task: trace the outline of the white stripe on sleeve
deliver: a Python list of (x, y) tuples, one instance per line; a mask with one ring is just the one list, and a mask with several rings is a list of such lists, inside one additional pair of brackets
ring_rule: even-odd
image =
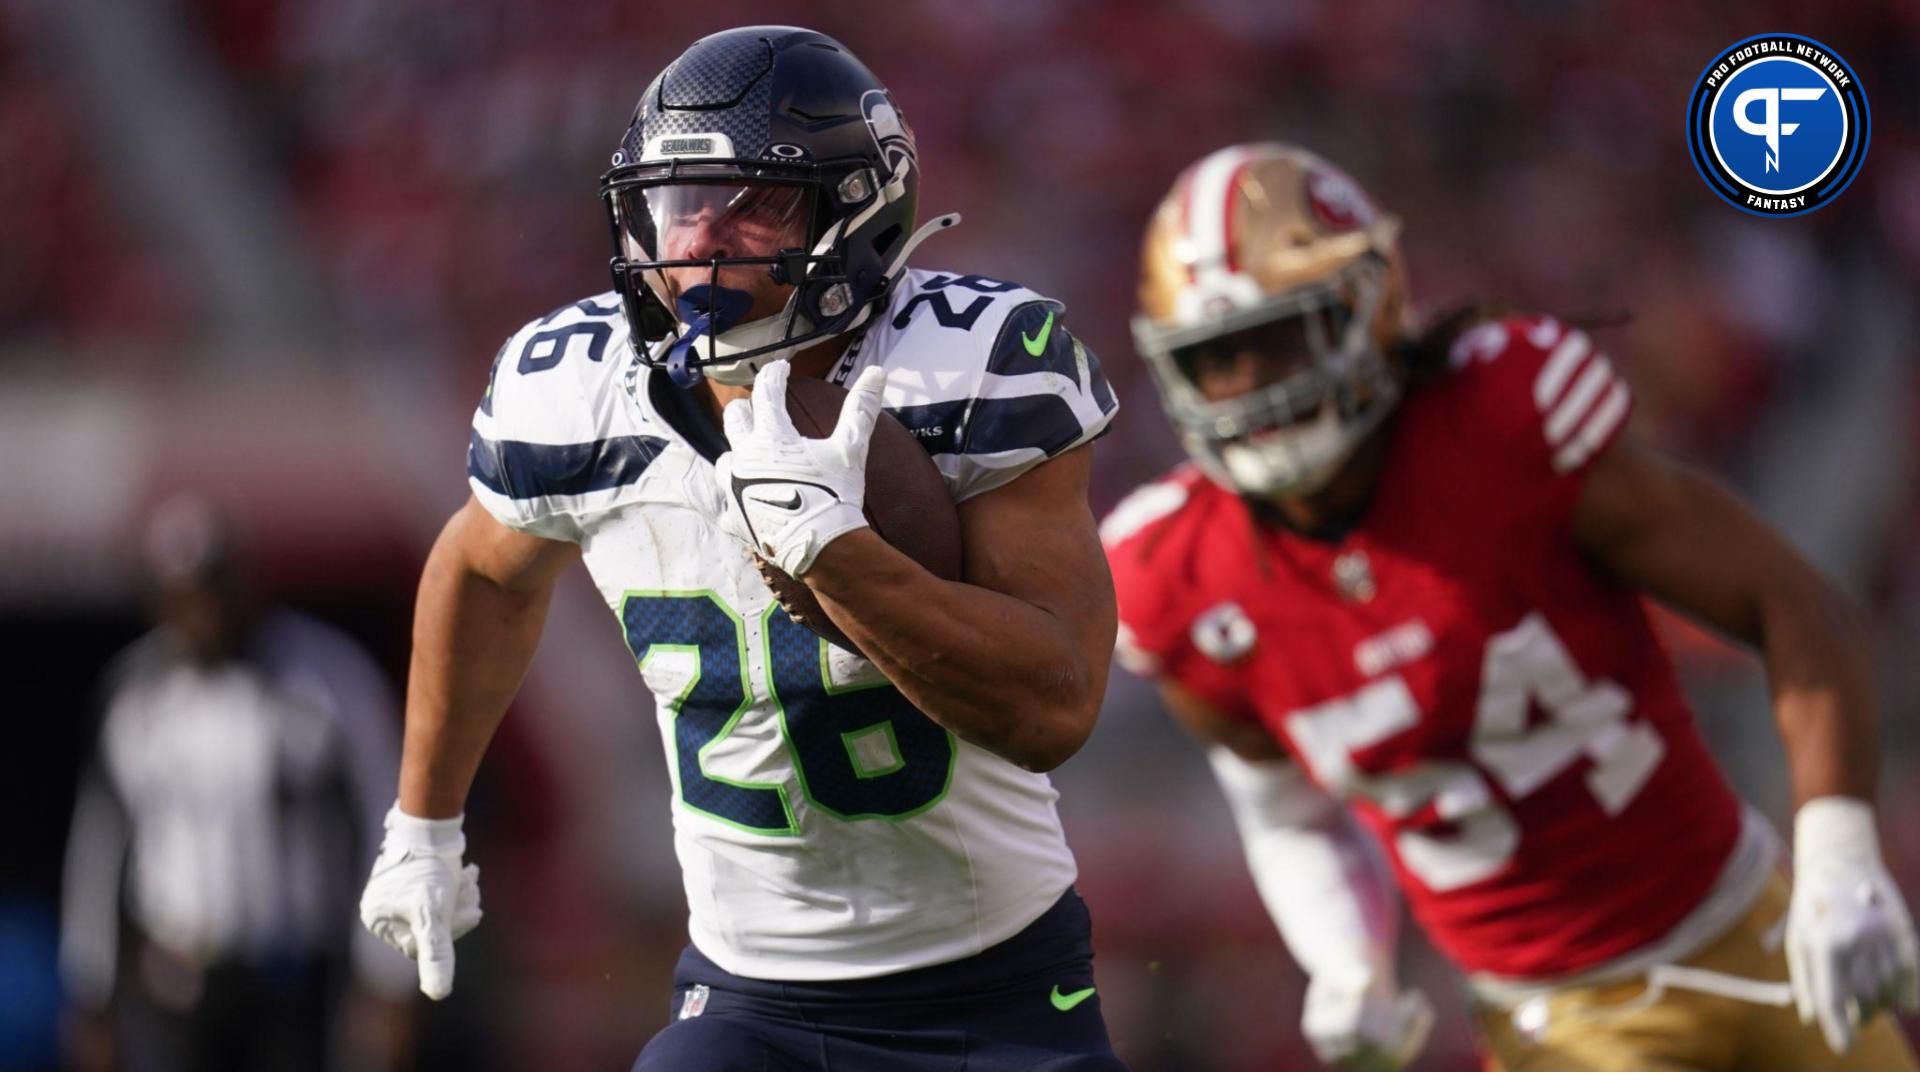
[(1534, 395), (1537, 406), (1545, 411), (1557, 398), (1589, 350), (1589, 339), (1584, 332), (1576, 331), (1564, 338), (1554, 350), (1536, 378)]
[(1546, 425), (1546, 437), (1549, 444), (1556, 447), (1561, 446), (1606, 389), (1617, 381), (1604, 355), (1593, 353), (1572, 388), (1553, 408)]
[(1626, 415), (1630, 401), (1630, 394), (1625, 384), (1616, 380), (1612, 391), (1588, 417), (1576, 436), (1557, 451), (1552, 465), (1558, 473), (1567, 473), (1583, 465), (1610, 438)]

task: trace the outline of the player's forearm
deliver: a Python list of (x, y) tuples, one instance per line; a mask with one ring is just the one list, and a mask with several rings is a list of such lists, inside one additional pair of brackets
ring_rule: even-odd
[(1776, 532), (1722, 485), (1629, 440), (1621, 441), (1593, 466), (1573, 520), (1575, 538), (1584, 551), (1628, 584), (1761, 651), (1767, 666), (1777, 726), (1786, 748), (1798, 804), (1825, 795), (1872, 797), (1877, 720), (1868, 638), (1847, 600)]
[(512, 591), (472, 571), (455, 552), (437, 544), (423, 574), (417, 602), (406, 709), (406, 727), (398, 798), (403, 811), (424, 818), (450, 818), (460, 813), (481, 760), (502, 716), (518, 691), (535, 652), (551, 597), (551, 581), (529, 591)]
[(1104, 690), (1107, 657), (1089, 657), (1065, 622), (1037, 606), (991, 590), (937, 578), (869, 530), (859, 530), (829, 544), (804, 576), (830, 617), (923, 713), (962, 737), (1028, 769), (1047, 772), (1073, 755), (1090, 734)]
[(1760, 633), (1772, 695), (1775, 721), (1786, 750), (1796, 806), (1826, 795), (1844, 795), (1872, 801), (1876, 779), (1878, 708), (1873, 679), (1870, 641), (1855, 612), (1844, 598), (1808, 568), (1802, 574), (1777, 580), (1759, 602)]
[(1352, 821), (1333, 798), (1313, 787), (1298, 765), (1284, 760), (1248, 762), (1222, 745), (1209, 749), (1209, 761), (1232, 811), (1255, 885), (1291, 954), (1311, 977), (1344, 984), (1395, 983), (1394, 949), (1397, 933), (1394, 887)]

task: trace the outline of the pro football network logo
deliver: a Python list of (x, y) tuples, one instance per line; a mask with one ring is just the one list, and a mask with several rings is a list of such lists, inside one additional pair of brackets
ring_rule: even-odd
[(1707, 65), (1693, 91), (1688, 112), (1689, 150), (1697, 169), (1716, 194), (1739, 209), (1762, 216), (1789, 217), (1811, 212), (1833, 200), (1851, 183), (1864, 162), (1870, 137), (1870, 117), (1864, 90), (1853, 68), (1823, 43), (1795, 34), (1764, 34), (1742, 40), (1727, 48)]

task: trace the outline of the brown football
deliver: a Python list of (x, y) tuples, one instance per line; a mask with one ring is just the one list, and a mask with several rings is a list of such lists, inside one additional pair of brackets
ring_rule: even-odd
[[(959, 580), (964, 567), (959, 518), (943, 476), (914, 436), (893, 416), (883, 411), (878, 417), (868, 448), (864, 510), (869, 523), (882, 538), (932, 573), (947, 580)], [(809, 438), (823, 438), (833, 433), (847, 390), (823, 380), (795, 375), (789, 379), (787, 393), (788, 412), (796, 430)], [(841, 647), (858, 652), (849, 639), (833, 624), (810, 589), (769, 562), (759, 560), (761, 576), (791, 619)]]

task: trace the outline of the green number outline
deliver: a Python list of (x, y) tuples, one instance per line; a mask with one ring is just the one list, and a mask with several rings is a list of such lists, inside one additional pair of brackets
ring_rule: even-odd
[[(904, 757), (891, 721), (884, 721), (850, 732), (842, 733), (840, 737), (850, 760), (856, 778), (864, 780), (888, 775), (905, 767)], [(884, 731), (891, 748), (893, 764), (879, 769), (869, 770), (863, 765), (855, 744), (862, 737), (876, 731)]]
[[(822, 803), (812, 793), (801, 756), (795, 749), (788, 725), (788, 713), (775, 687), (768, 624), (776, 613), (785, 614), (779, 604), (771, 604), (761, 615), (762, 649), (765, 656), (769, 696), (778, 711), (780, 729), (806, 802), (816, 810), (840, 821), (876, 820), (904, 821), (929, 811), (944, 801), (951, 789), (958, 758), (957, 738), (950, 730), (940, 728), (948, 743), (948, 769), (939, 792), (917, 807), (894, 814), (875, 812), (843, 814)], [(893, 686), (885, 677), (839, 687), (834, 685), (828, 663), (828, 642), (823, 638), (818, 641), (822, 685), (830, 696)], [(859, 735), (877, 726), (885, 726), (895, 751), (896, 769), (870, 773), (864, 771), (845, 733), (840, 736), (857, 779), (866, 779), (888, 774), (905, 765), (890, 719), (849, 734)]]
[[(694, 805), (687, 800), (679, 771), (679, 723), (682, 706), (702, 676), (698, 645), (678, 644), (650, 644), (645, 654), (635, 658), (642, 675), (656, 652), (691, 652), (694, 656), (694, 675), (669, 705), (673, 720), (671, 731), (673, 742), (667, 758), (678, 803), (690, 811), (736, 829), (757, 835), (770, 836), (798, 835), (799, 826), (783, 782), (747, 782), (714, 775), (705, 769), (705, 753), (730, 735), (754, 703), (744, 619), (712, 589), (695, 590), (625, 590), (618, 613), (623, 637), (632, 655), (632, 643), (626, 636), (625, 608), (629, 598), (707, 598), (734, 623), (743, 700), (720, 730), (697, 750), (695, 756), (703, 778), (740, 789), (776, 791), (787, 825), (783, 828), (764, 828), (748, 825)], [(781, 715), (783, 742), (785, 737), (784, 710)], [(788, 755), (798, 761), (789, 746)]]
[(888, 678), (876, 670), (874, 675), (870, 678), (841, 685), (835, 682), (830, 665), (830, 643), (823, 638), (819, 643), (819, 661), (821, 684), (828, 696), (834, 696), (892, 685)]
[[(884, 720), (876, 724), (847, 733), (842, 733), (841, 737), (856, 777), (866, 779), (887, 775), (905, 767), (905, 759), (891, 721)], [(867, 679), (841, 684), (836, 682), (831, 669), (830, 644), (823, 638), (819, 646), (819, 660), (821, 684), (830, 697), (893, 685), (884, 675), (877, 672)], [(895, 764), (888, 768), (872, 771), (865, 768), (854, 745), (856, 740), (877, 728), (884, 728), (893, 753)], [(949, 754), (957, 755), (958, 746), (950, 734)], [(951, 781), (951, 768), (947, 784), (934, 802), (944, 798)]]

